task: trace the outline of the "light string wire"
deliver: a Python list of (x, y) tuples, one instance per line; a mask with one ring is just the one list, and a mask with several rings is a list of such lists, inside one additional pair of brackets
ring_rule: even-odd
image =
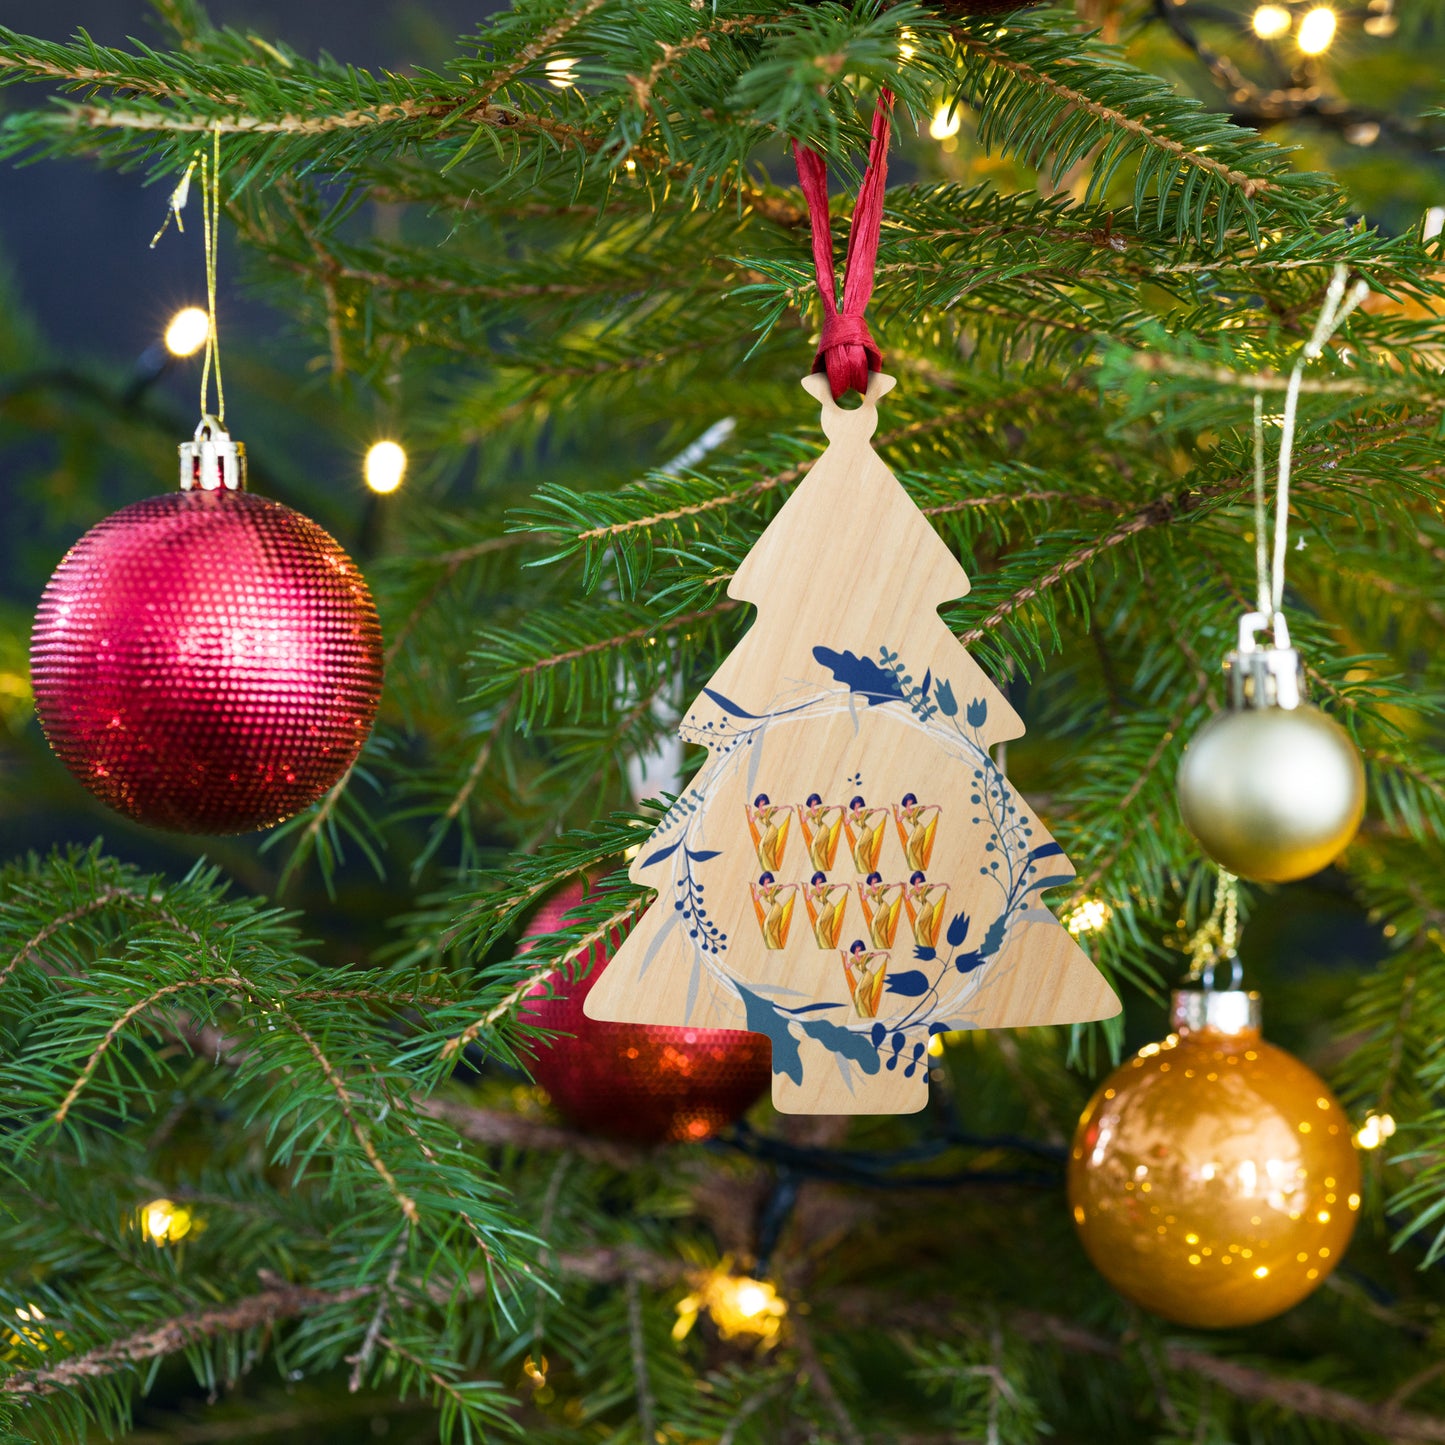
[(1272, 568), (1267, 572), (1264, 533), (1264, 450), (1262, 398), (1255, 398), (1256, 541), (1259, 610), (1271, 616), (1280, 612), (1283, 600), (1288, 542), (1288, 519), (1292, 457), (1299, 401), (1305, 368), (1322, 355), (1325, 347), (1347, 317), (1372, 290), (1367, 283), (1358, 280), (1346, 295), (1347, 267), (1336, 265), (1311, 337), (1302, 348), (1290, 374), (1281, 425), (1276, 492)]
[(211, 372), (214, 365), (217, 404), (214, 419), (224, 429), (225, 407), (217, 317), (217, 259), (220, 223), (220, 205), (221, 133), (219, 125), (212, 132), (212, 151), (209, 162), (203, 150), (200, 156), (204, 244), (207, 294), (208, 328), (200, 388), (200, 409), (203, 418), (209, 416), (208, 405)]

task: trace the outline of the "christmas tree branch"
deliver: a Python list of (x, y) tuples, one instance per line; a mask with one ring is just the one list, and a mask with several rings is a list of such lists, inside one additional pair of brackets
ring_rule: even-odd
[[(1240, 191), (1248, 199), (1277, 189), (1277, 184), (1268, 177), (1248, 174), (1195, 149), (1190, 149), (1144, 120), (1096, 100), (1034, 64), (1012, 57), (995, 44), (969, 32), (958, 31), (954, 38), (965, 55), (978, 58), (1030, 85), (1052, 93), (1073, 109), (1085, 112), (1149, 145), (1162, 150), (1189, 166), (1198, 167)], [(1073, 62), (1061, 58), (1056, 63), (1065, 68)]]
[[(423, 1112), (446, 1123), (464, 1138), (480, 1145), (560, 1153), (585, 1159), (624, 1171), (637, 1165), (649, 1152), (643, 1148), (508, 1111), (479, 1107), (446, 1097), (432, 1097), (417, 1104)], [(528, 988), (534, 987), (536, 979), (528, 979)]]
[[(1243, 372), (1227, 367), (1180, 357), (1157, 351), (1136, 351), (1129, 356), (1129, 364), (1146, 374), (1177, 376), (1242, 390), (1262, 393), (1283, 392), (1292, 385), (1289, 375), (1271, 371)], [(1411, 379), (1419, 384), (1404, 383), (1380, 376), (1307, 378), (1294, 384), (1301, 393), (1324, 396), (1359, 396), (1378, 402), (1387, 400), (1410, 401), (1436, 410), (1445, 405), (1445, 384), (1437, 388), (1428, 385), (1436, 377), (1423, 373)]]
[[(529, 994), (544, 975), (559, 969), (564, 971), (606, 940), (636, 920), (645, 906), (640, 898), (635, 898), (624, 907), (611, 913), (604, 922), (591, 930), (559, 956), (553, 955), (542, 937), (534, 944), (537, 959), (528, 965), (521, 979), (486, 1013), (443, 1046), (440, 1056), (445, 1060), (453, 1059), (502, 1019), (509, 1017)], [(530, 896), (542, 890), (533, 890)]]
[(796, 1311), (789, 1320), (789, 1341), (799, 1360), (802, 1376), (832, 1418), (842, 1445), (864, 1445), (863, 1437), (843, 1402), (819, 1354), (809, 1325)]
[(0, 1393), (25, 1396), (42, 1395), (71, 1388), (156, 1359), (192, 1348), (200, 1340), (269, 1326), (289, 1318), (366, 1298), (376, 1292), (373, 1286), (360, 1286), (348, 1289), (318, 1289), (278, 1282), (258, 1293), (214, 1308), (195, 1310), (145, 1328), (125, 1338), (60, 1361), (43, 1369), (17, 1371), (0, 1379)]
[[(1189, 1346), (1165, 1343), (1162, 1356), (1171, 1370), (1211, 1382), (1240, 1400), (1270, 1404), (1309, 1418), (1321, 1420), (1405, 1445), (1428, 1445), (1445, 1441), (1445, 1419), (1415, 1414), (1387, 1402), (1367, 1401), (1307, 1380), (1282, 1377)], [(1010, 1325), (1024, 1337), (1055, 1344), (1071, 1352), (1116, 1359), (1124, 1358), (1125, 1347), (1109, 1338), (1053, 1316), (1028, 1313), (1010, 1315)]]
[(127, 902), (138, 905), (152, 904), (159, 901), (157, 897), (146, 897), (124, 888), (106, 887), (101, 889), (91, 898), (51, 919), (32, 937), (25, 942), (0, 972), (0, 985), (46, 941), (65, 928), (118, 902)]
[(219, 975), (210, 977), (190, 977), (161, 986), (125, 1010), (109, 1027), (98, 1043), (76, 1079), (52, 1115), (55, 1124), (62, 1123), (104, 1059), (106, 1053), (133, 1020), (166, 998), (192, 989), (213, 988), (228, 988), (243, 992), (248, 988), (247, 981), (235, 975)]
[(603, 6), (606, 0), (586, 0), (576, 8), (566, 8), (558, 19), (518, 49), (515, 55), (488, 76), (479, 93), (479, 99), (489, 101), (511, 82), (537, 62), (560, 41)]
[(381, 1157), (369, 1132), (358, 1118), (350, 1091), (340, 1073), (312, 1035), (297, 1022), (282, 1012), (283, 1021), (303, 1042), (321, 1070), (337, 1101), (338, 1106), (350, 1130), (371, 1166), (383, 1181), (409, 1223), (414, 1226), (421, 1219), (417, 1204), (401, 1187), (392, 1171)]

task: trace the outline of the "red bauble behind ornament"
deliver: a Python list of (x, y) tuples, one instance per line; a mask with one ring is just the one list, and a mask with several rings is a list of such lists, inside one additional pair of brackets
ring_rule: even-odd
[(187, 490), (140, 501), (97, 524), (65, 556), (45, 589), (31, 637), (31, 665), (37, 710), (49, 743), (66, 767), (105, 804), (134, 819), (159, 828), (213, 834), (245, 832), (274, 825), (304, 808), (337, 782), (356, 758), (369, 732), (380, 697), (383, 670), (381, 628), (365, 580), (342, 548), (321, 527), (287, 507), (239, 490)]
[[(608, 964), (611, 950), (598, 943), (571, 983), (556, 970), (533, 987), (524, 1011), (530, 1022), (563, 1036), (532, 1045), (531, 1071), (558, 1109), (574, 1125), (599, 1134), (646, 1143), (698, 1141), (737, 1121), (770, 1085), (770, 1044), (764, 1036), (733, 1030), (660, 1027), (595, 1021), (583, 1014), (583, 1001)], [(566, 927), (566, 915), (584, 899), (581, 882), (570, 884), (544, 903), (526, 930), (527, 938)]]

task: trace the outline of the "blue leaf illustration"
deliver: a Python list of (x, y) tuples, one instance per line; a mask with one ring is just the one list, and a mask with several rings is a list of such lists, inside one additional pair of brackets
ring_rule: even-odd
[(874, 1074), (879, 1071), (880, 1063), (878, 1049), (869, 1039), (826, 1020), (816, 1020), (802, 1025), (803, 1031), (831, 1051), (857, 1063), (865, 1074)]
[(956, 955), (954, 959), (954, 966), (960, 973), (967, 974), (983, 964), (986, 960), (984, 954), (978, 950), (973, 950), (966, 953)]
[(998, 952), (1002, 945), (1007, 928), (1008, 917), (1006, 913), (995, 919), (989, 928), (979, 949), (980, 954), (986, 958), (992, 956)]
[(841, 1002), (822, 1002), (791, 1008), (779, 1007), (781, 1011), (793, 1016), (824, 1010), (839, 1008), (844, 1006)]
[(722, 850), (717, 849), (711, 850), (700, 850), (696, 851), (689, 849), (686, 855), (694, 862), (701, 863), (721, 855)]
[(772, 1042), (772, 1072), (784, 1074), (796, 1084), (801, 1085), (803, 1074), (799, 1043), (790, 1033), (787, 1020), (781, 1017), (772, 1005), (741, 984), (734, 984), (744, 1003), (747, 1031), (766, 1035)]
[(742, 708), (723, 695), (711, 688), (704, 687), (704, 693), (731, 715), (747, 719), (756, 719), (758, 715), (752, 713)]
[(870, 659), (859, 657), (850, 651), (836, 652), (821, 646), (814, 646), (813, 657), (832, 672), (834, 678), (854, 692), (867, 698), (870, 707), (885, 702), (903, 698), (898, 678)]
[(923, 962), (930, 962), (936, 959), (937, 955), (936, 948), (929, 946), (915, 946), (914, 956), (916, 960)]
[(1026, 861), (1035, 862), (1044, 858), (1055, 856), (1063, 856), (1064, 849), (1056, 842), (1051, 842), (1037, 846), (1028, 853)]
[(935, 699), (940, 710), (943, 715), (951, 718), (957, 715), (958, 705), (949, 680), (945, 679), (939, 682), (935, 691)]
[(642, 867), (646, 868), (663, 861), (677, 850), (681, 840), (679, 839), (671, 844), (658, 850), (642, 861)]
[(987, 718), (988, 707), (986, 699), (979, 698), (971, 701), (968, 705), (966, 712), (967, 721), (972, 728), (978, 728), (982, 726)]
[(931, 685), (931, 668), (926, 670), (925, 675), (920, 688), (920, 696), (926, 699), (930, 691)]
[(961, 912), (952, 918), (948, 926), (946, 937), (950, 946), (956, 948), (964, 942), (968, 933), (970, 921), (966, 913)]
[(909, 970), (889, 973), (885, 977), (885, 991), (905, 997), (919, 997), (925, 994), (930, 986), (930, 979), (922, 970)]
[(1030, 883), (1028, 892), (1037, 892), (1060, 886), (1073, 881), (1073, 875), (1065, 875), (1060, 874), (1046, 877)]

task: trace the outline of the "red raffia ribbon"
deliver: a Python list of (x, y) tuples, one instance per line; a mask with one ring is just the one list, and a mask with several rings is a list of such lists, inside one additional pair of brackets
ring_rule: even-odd
[(865, 394), (870, 371), (881, 371), (882, 359), (864, 317), (873, 290), (885, 191), (893, 93), (882, 88), (874, 113), (869, 158), (859, 191), (847, 247), (841, 311), (838, 305), (827, 188), (827, 164), (814, 150), (795, 142), (794, 150), (799, 178), (809, 214), (816, 279), (825, 317), (813, 371), (826, 371), (835, 401), (851, 389)]

